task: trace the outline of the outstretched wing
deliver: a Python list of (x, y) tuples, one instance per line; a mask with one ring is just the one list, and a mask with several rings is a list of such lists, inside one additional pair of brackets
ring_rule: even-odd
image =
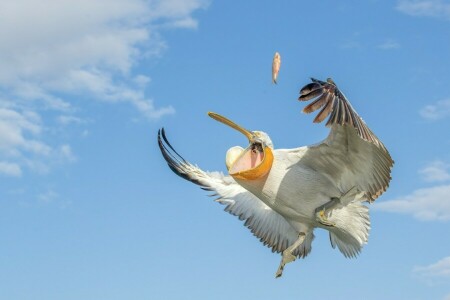
[(394, 163), (387, 149), (366, 124), (353, 108), (348, 100), (330, 78), (325, 82), (312, 78), (312, 82), (301, 89), (299, 100), (302, 101), (316, 99), (302, 110), (307, 114), (322, 108), (313, 121), (319, 123), (329, 116), (326, 126), (331, 128), (330, 134), (324, 141), (316, 145), (308, 146), (301, 160), (306, 165), (326, 175), (345, 191), (357, 186), (358, 190), (365, 193), (365, 199), (371, 202), (380, 196), (388, 188), (391, 178), (390, 174)]
[[(262, 243), (271, 248), (273, 252), (282, 252), (297, 239), (298, 234), (295, 230), (283, 217), (266, 205), (251, 193), (235, 182), (231, 176), (225, 176), (219, 172), (206, 172), (188, 162), (180, 156), (170, 144), (165, 135), (164, 128), (158, 132), (158, 143), (162, 154), (172, 171), (181, 177), (200, 186), (205, 190), (214, 192), (213, 196), (218, 196), (216, 201), (226, 206), (224, 210), (236, 216), (241, 220), (245, 221), (244, 225), (249, 228), (254, 235), (259, 238)], [(310, 243), (305, 243), (304, 247), (300, 247), (295, 254), (300, 257), (306, 256), (310, 251), (310, 245), (313, 237), (311, 234), (308, 238)]]

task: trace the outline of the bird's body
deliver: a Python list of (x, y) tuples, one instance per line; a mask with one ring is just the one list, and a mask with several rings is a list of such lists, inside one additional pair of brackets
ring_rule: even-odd
[(227, 154), (227, 165), (230, 175), (205, 172), (181, 158), (168, 142), (163, 131), (159, 134), (159, 144), (163, 155), (174, 172), (208, 190), (214, 191), (218, 196), (217, 202), (227, 205), (226, 210), (244, 220), (247, 227), (266, 245), (274, 251), (282, 253), (282, 260), (276, 276), (281, 276), (285, 264), (292, 261), (297, 257), (304, 257), (310, 252), (314, 228), (322, 228), (329, 231), (332, 247), (337, 246), (346, 257), (355, 257), (368, 239), (370, 224), (367, 206), (363, 205), (364, 201), (372, 202), (388, 188), (393, 162), (385, 147), (364, 123), (332, 81), (326, 82), (314, 80), (302, 90), (300, 100), (319, 98), (306, 107), (304, 111), (311, 112), (323, 106), (315, 121), (322, 121), (326, 116), (331, 115), (327, 124), (332, 128), (329, 137), (319, 144), (291, 149), (274, 149), (271, 141), (267, 134), (257, 131), (248, 131), (219, 115), (210, 112), (210, 116), (240, 131), (248, 137), (251, 145), (246, 149), (233, 147)]
[(287, 219), (294, 222), (301, 223), (305, 226), (310, 227), (318, 226), (313, 217), (315, 208), (329, 201), (330, 197), (339, 197), (340, 195), (338, 191), (332, 183), (326, 177), (303, 165), (298, 163), (299, 156), (301, 156), (304, 149), (297, 149), (295, 150), (274, 150), (274, 159), (272, 167), (267, 176), (262, 178), (251, 181), (236, 179), (237, 183), (256, 196), (267, 205)]

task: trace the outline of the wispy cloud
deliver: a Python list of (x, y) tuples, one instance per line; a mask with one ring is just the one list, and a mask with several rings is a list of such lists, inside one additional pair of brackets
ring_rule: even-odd
[(361, 32), (356, 31), (348, 35), (346, 39), (342, 41), (341, 42), (339, 46), (342, 49), (362, 49), (364, 45), (363, 44), (361, 41)]
[(441, 182), (450, 180), (450, 164), (443, 161), (437, 160), (430, 163), (418, 172), (423, 176), (423, 180), (430, 182)]
[(39, 138), (43, 130), (41, 120), (38, 114), (34, 112), (26, 110), (18, 110), (0, 107), (0, 158), (3, 160), (0, 172), (6, 175), (20, 177), (22, 174), (23, 157), (26, 156), (34, 158), (39, 157), (47, 157), (51, 152), (52, 148)]
[(110, 73), (98, 70), (73, 70), (62, 80), (52, 82), (57, 85), (61, 91), (68, 92), (74, 94), (86, 94), (94, 96), (97, 99), (105, 102), (114, 103), (122, 102), (131, 104), (146, 117), (150, 119), (157, 119), (165, 115), (175, 113), (174, 108), (170, 106), (161, 108), (156, 108), (152, 99), (146, 97), (144, 91), (146, 78), (148, 83), (148, 77), (144, 77), (132, 78), (128, 80), (123, 79), (122, 81), (118, 82), (112, 77)]
[(50, 189), (45, 192), (42, 193), (37, 196), (39, 202), (43, 204), (48, 204), (55, 201), (59, 196), (60, 195), (53, 190)]
[(362, 43), (356, 40), (348, 40), (343, 42), (342, 42), (340, 46), (341, 49), (358, 49), (362, 48)]
[(164, 28), (197, 28), (198, 22), (192, 16), (193, 12), (207, 7), (208, 2), (204, 0), (102, 0), (94, 1), (86, 0), (36, 1), (30, 0), (0, 1), (0, 60), (3, 64), (0, 73), (0, 173), (9, 176), (22, 176), (24, 168), (46, 171), (49, 166), (43, 157), (65, 157), (66, 161), (74, 161), (75, 156), (69, 145), (58, 145), (46, 136), (51, 130), (52, 122), (44, 117), (44, 112), (52, 111), (59, 115), (55, 122), (67, 126), (85, 123), (77, 108), (82, 102), (72, 102), (73, 97), (98, 100), (107, 103), (123, 103), (131, 105), (144, 117), (152, 121), (175, 112), (172, 106), (160, 107), (146, 94), (151, 80), (148, 75), (137, 72), (135, 67), (143, 60), (156, 59), (162, 55), (167, 46), (163, 38)]
[(57, 146), (48, 144), (43, 136), (45, 131), (41, 118), (36, 112), (27, 110), (4, 108), (0, 108), (0, 174), (13, 177), (21, 177), (23, 173), (24, 168), (40, 173), (47, 173), (51, 165), (77, 161), (69, 144), (65, 144)]
[(425, 181), (432, 182), (438, 182), (442, 184), (440, 185), (426, 188), (418, 189), (408, 195), (376, 204), (374, 205), (374, 209), (389, 212), (406, 214), (410, 214), (415, 218), (422, 221), (450, 221), (450, 201), (447, 200), (450, 193), (450, 184), (444, 182), (450, 181), (450, 164), (439, 160), (437, 160), (430, 163), (419, 171)]
[[(39, 205), (43, 205), (45, 206), (50, 205), (58, 207), (62, 209), (69, 207), (72, 203), (71, 201), (66, 199), (58, 193), (53, 189), (52, 188), (48, 188), (43, 192), (39, 193), (37, 196), (37, 204)], [(29, 206), (35, 204), (31, 203), (22, 203)]]
[(450, 19), (450, 3), (440, 0), (400, 0), (397, 4), (396, 9), (403, 13), (413, 16), (438, 17)]
[(375, 204), (374, 209), (383, 211), (396, 213), (409, 214), (421, 221), (450, 221), (450, 201), (448, 201), (448, 195), (450, 195), (450, 184), (420, 189), (414, 191), (410, 194), (402, 197)]
[(422, 117), (429, 120), (434, 121), (445, 118), (450, 116), (450, 99), (444, 99), (446, 100), (441, 100), (437, 102), (434, 104), (428, 105), (422, 108), (419, 112)]
[(58, 150), (58, 152), (62, 161), (65, 162), (75, 162), (77, 159), (72, 150), (71, 146), (67, 144), (63, 144), (65, 145), (60, 146)]
[(79, 124), (86, 124), (87, 122), (87, 121), (81, 118), (71, 115), (61, 115), (56, 118), (57, 122), (62, 125)]
[(450, 256), (449, 256), (442, 259), (435, 263), (431, 264), (427, 266), (416, 266), (413, 270), (413, 274), (424, 280), (430, 284), (435, 284), (443, 281), (450, 282)]
[(377, 44), (377, 48), (381, 49), (382, 50), (388, 50), (399, 49), (401, 44), (396, 41), (391, 39), (389, 39), (383, 42), (378, 45)]
[(401, 46), (399, 42), (391, 38), (387, 38), (375, 44), (365, 39), (366, 35), (362, 34), (359, 32), (355, 32), (349, 37), (347, 39), (340, 43), (339, 47), (342, 49), (369, 49), (374, 47), (381, 50), (390, 50), (399, 49)]
[(0, 161), (0, 174), (6, 175), (8, 176), (19, 177), (22, 175), (22, 171), (19, 165), (15, 163), (6, 162)]

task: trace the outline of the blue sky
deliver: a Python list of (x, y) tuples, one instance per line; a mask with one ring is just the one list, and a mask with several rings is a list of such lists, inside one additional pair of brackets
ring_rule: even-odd
[[(0, 2), (0, 288), (3, 299), (280, 299), (358, 298), (371, 299), (450, 299), (450, 88), (450, 2), (437, 0), (367, 1), (217, 1), (187, 0), (143, 1), (138, 0), (58, 1), (17, 0)], [(187, 159), (205, 169), (225, 171), (224, 156), (230, 146), (247, 144), (242, 136), (207, 117), (206, 112), (216, 111), (253, 130), (263, 130), (270, 135), (276, 148), (289, 148), (315, 143), (327, 137), (326, 127), (312, 124), (312, 117), (301, 113), (304, 104), (297, 102), (298, 92), (311, 76), (321, 79), (332, 77), (375, 133), (384, 142), (396, 162), (390, 188), (371, 208), (372, 233), (359, 258), (348, 260), (330, 246), (327, 234), (318, 229), (310, 256), (287, 266), (282, 279), (273, 279), (280, 257), (263, 246), (236, 218), (228, 214), (203, 191), (173, 174), (162, 159), (156, 143), (157, 130), (163, 125), (174, 147)], [(271, 60), (276, 50), (283, 57), (277, 86), (271, 84)]]

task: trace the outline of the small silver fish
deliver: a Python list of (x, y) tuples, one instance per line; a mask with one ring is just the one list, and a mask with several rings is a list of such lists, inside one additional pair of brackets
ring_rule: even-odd
[(277, 84), (277, 79), (281, 63), (281, 57), (279, 53), (277, 52), (276, 52), (273, 59), (272, 68), (272, 82), (276, 84)]

